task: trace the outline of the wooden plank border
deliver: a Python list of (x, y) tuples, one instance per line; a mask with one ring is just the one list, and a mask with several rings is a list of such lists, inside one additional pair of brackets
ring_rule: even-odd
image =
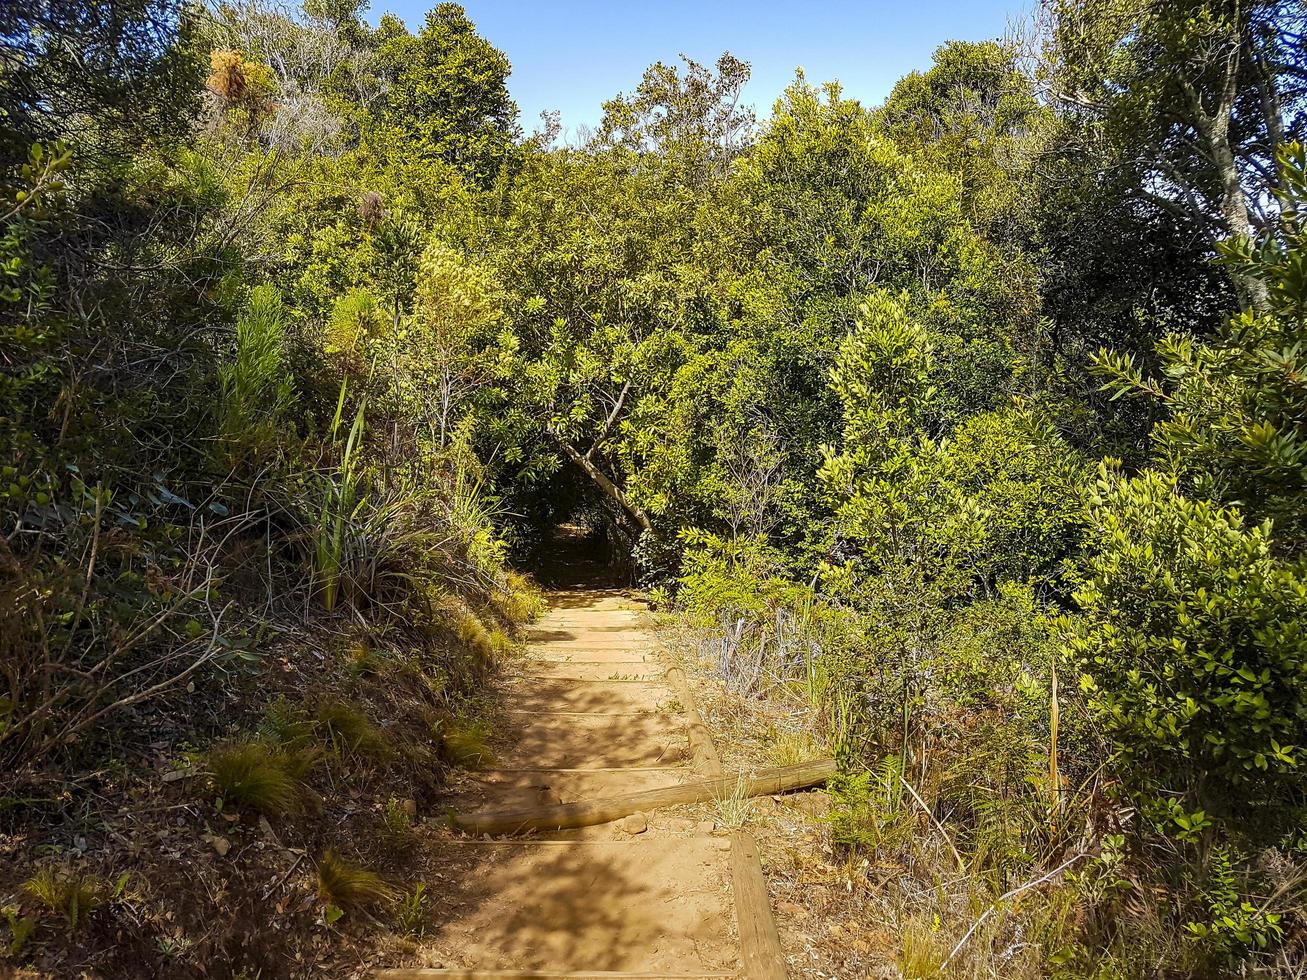
[(751, 777), (725, 775), (621, 795), (573, 803), (541, 805), (504, 810), (480, 811), (455, 814), (451, 817), (454, 828), (477, 834), (513, 834), (536, 830), (552, 831), (590, 826), (611, 822), (633, 813), (714, 800), (730, 796), (743, 786), (744, 794), (751, 797), (774, 794), (812, 787), (826, 782), (837, 770), (835, 760), (825, 759), (796, 765), (760, 771)]
[[(731, 838), (730, 864), (743, 970), (742, 977), (748, 980), (788, 980), (787, 967), (771, 907), (757, 844), (750, 835), (736, 831)], [(720, 757), (700, 713), (687, 677), (681, 668), (673, 667), (668, 672), (669, 682), (683, 701), (689, 723), (690, 742), (696, 763), (720, 778), (722, 773)], [(833, 760), (822, 760), (819, 764), (828, 769), (827, 775), (833, 775), (837, 768)]]
[(749, 835), (738, 831), (731, 836), (730, 866), (743, 966), (742, 976), (751, 980), (787, 980), (787, 968), (771, 908), (756, 841)]
[(712, 740), (710, 732), (699, 711), (692, 691), (683, 670), (677, 666), (667, 670), (666, 676), (676, 695), (682, 703), (687, 722), (687, 733), (695, 767), (711, 778), (722, 777), (723, 769), (719, 755)]

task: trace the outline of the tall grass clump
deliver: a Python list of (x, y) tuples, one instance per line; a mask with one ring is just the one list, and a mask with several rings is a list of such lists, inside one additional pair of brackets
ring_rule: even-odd
[(494, 762), (494, 754), (488, 743), (491, 732), (490, 726), (482, 721), (460, 718), (446, 720), (440, 727), (440, 757), (450, 764), (469, 769), (485, 768)]
[(482, 478), (476, 474), (474, 461), (458, 459), (454, 479), (448, 493), (448, 504), (451, 526), (462, 538), (469, 568), (483, 584), (491, 585), (505, 564), (508, 548), (496, 532), (496, 518), (501, 515), (501, 508), (498, 502), (487, 493)]
[(377, 833), (379, 842), (389, 855), (399, 857), (408, 853), (415, 841), (415, 836), (412, 819), (404, 803), (392, 797), (383, 807)]
[(22, 885), (23, 892), (47, 912), (63, 917), (71, 931), (76, 931), (82, 927), (88, 918), (109, 899), (111, 892), (109, 884), (98, 877), (85, 875), (69, 869), (46, 865)]
[(362, 761), (374, 764), (384, 763), (393, 756), (394, 748), (389, 738), (360, 708), (339, 700), (329, 699), (318, 703), (307, 716), (308, 726), (338, 759), (354, 761)]
[(400, 895), (393, 905), (396, 927), (401, 934), (419, 939), (425, 932), (428, 913), (428, 902), (429, 896), (425, 883), (418, 883), (413, 889)]
[(303, 779), (313, 757), (307, 753), (280, 749), (258, 741), (242, 741), (219, 746), (209, 752), (205, 760), (210, 785), (224, 806), (253, 811), (274, 818), (283, 818), (299, 812), (304, 808), (307, 796), (307, 787)]
[(342, 382), (329, 434), (332, 444), (338, 447), (340, 456), (337, 468), (318, 474), (320, 503), (316, 523), (312, 529), (313, 561), (315, 582), (322, 607), (329, 612), (335, 609), (339, 600), (350, 527), (366, 503), (366, 491), (362, 488), (359, 456), (365, 424), (365, 402), (360, 403), (353, 420), (342, 441), (340, 436), (348, 382)]
[(521, 626), (536, 619), (546, 611), (546, 603), (543, 594), (527, 576), (508, 569), (503, 576), (503, 584), (492, 594), (492, 601), (497, 611), (510, 626)]
[(270, 285), (254, 287), (245, 307), (237, 321), (235, 358), (219, 367), (218, 429), (219, 441), (231, 462), (239, 462), (252, 453), (261, 454), (269, 447), (277, 445), (284, 437), (284, 417), (293, 400), (293, 389), (285, 361), (286, 315), (280, 293)]
[(396, 889), (378, 874), (341, 856), (333, 850), (329, 849), (323, 853), (316, 865), (318, 896), (327, 907), (329, 916), (334, 910), (341, 911), (357, 911), (380, 905), (395, 900)]
[(739, 774), (735, 785), (731, 790), (716, 797), (715, 802), (717, 814), (717, 823), (722, 827), (729, 829), (739, 829), (748, 821), (753, 809), (753, 802), (748, 795), (748, 778), (743, 774)]

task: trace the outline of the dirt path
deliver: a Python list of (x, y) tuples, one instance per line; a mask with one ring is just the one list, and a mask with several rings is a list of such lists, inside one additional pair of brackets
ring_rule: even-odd
[[(775, 965), (758, 967), (757, 931), (774, 930), (750, 840), (717, 829), (700, 808), (696, 815), (663, 810), (596, 827), (508, 840), (465, 838), (451, 849), (451, 859), (439, 885), (449, 915), (424, 943), (424, 959), (438, 968), (381, 972), (381, 977), (510, 976), (778, 977)], [(692, 753), (687, 736), (689, 717), (680, 689), (669, 681), (642, 623), (643, 607), (634, 594), (620, 590), (587, 589), (552, 592), (549, 612), (530, 630), (528, 653), (509, 689), (509, 725), (495, 763), (454, 804), (457, 810), (497, 809), (585, 800), (660, 787), (705, 775), (702, 751)]]

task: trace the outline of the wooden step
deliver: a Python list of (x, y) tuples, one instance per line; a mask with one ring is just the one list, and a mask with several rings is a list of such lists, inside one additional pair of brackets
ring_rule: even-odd
[(615, 618), (610, 616), (600, 617), (593, 615), (564, 618), (547, 617), (531, 624), (526, 631), (528, 636), (540, 635), (544, 637), (566, 639), (573, 636), (621, 635), (634, 637), (646, 643), (651, 636), (638, 617)]
[(679, 723), (656, 715), (612, 719), (601, 715), (556, 717), (538, 715), (529, 717), (515, 729), (513, 745), (497, 753), (500, 763), (506, 767), (570, 768), (665, 765), (678, 764), (687, 757), (688, 738)]
[(534, 806), (547, 799), (571, 803), (673, 786), (696, 778), (692, 770), (680, 767), (649, 767), (641, 768), (492, 770), (477, 774), (480, 802), (471, 804), (481, 809), (516, 809)]
[(537, 830), (555, 830), (591, 826), (616, 820), (633, 813), (727, 798), (737, 793), (750, 797), (775, 794), (823, 784), (837, 772), (837, 766), (832, 758), (761, 771), (752, 776), (734, 775), (698, 780), (615, 796), (560, 804), (537, 804), (517, 810), (483, 811), (455, 814), (453, 818), (454, 825), (466, 831), (479, 834), (511, 834)]
[(529, 643), (561, 643), (590, 642), (617, 645), (630, 642), (645, 645), (652, 645), (650, 635), (636, 624), (603, 626), (595, 626), (565, 623), (537, 623), (523, 633)]
[(657, 670), (661, 661), (653, 654), (630, 649), (569, 649), (551, 645), (528, 650), (529, 658), (526, 665), (569, 663), (638, 663)]
[(732, 936), (729, 853), (713, 838), (641, 840), (627, 841), (508, 842), (449, 846), (441, 856), (441, 877), (426, 882), (429, 893), (440, 896), (441, 919), (422, 941), (421, 962), (457, 975), (525, 975), (559, 973), (579, 976), (630, 973), (662, 977), (737, 975), (741, 966)]
[(638, 661), (606, 662), (580, 661), (569, 661), (565, 663), (537, 663), (528, 676), (544, 679), (599, 681), (642, 682), (661, 681), (665, 674), (659, 665)]
[(530, 677), (515, 683), (511, 689), (508, 700), (515, 711), (552, 711), (615, 713), (667, 710), (679, 705), (679, 700), (670, 689), (657, 682), (634, 684), (629, 683), (611, 684), (600, 681), (583, 681)]

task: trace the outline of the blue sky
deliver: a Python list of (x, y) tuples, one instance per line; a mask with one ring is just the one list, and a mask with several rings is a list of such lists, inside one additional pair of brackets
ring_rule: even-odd
[[(753, 76), (744, 96), (764, 117), (800, 65), (812, 83), (838, 78), (848, 95), (870, 105), (882, 101), (898, 78), (915, 68), (928, 67), (933, 49), (949, 39), (977, 40), (998, 37), (1030, 7), (1031, 0), (887, 0), (791, 2), (775, 0), (658, 0), (646, 3), (594, 0), (461, 0), (482, 35), (507, 54), (514, 68), (508, 85), (521, 110), (524, 129), (532, 130), (542, 109), (560, 109), (565, 132), (599, 122), (602, 101), (636, 86), (645, 67), (656, 60), (674, 60), (682, 53), (711, 65), (724, 49), (753, 65)], [(374, 22), (386, 9), (400, 16), (412, 30), (420, 29), (425, 11), (438, 0), (374, 0), (369, 16)]]

